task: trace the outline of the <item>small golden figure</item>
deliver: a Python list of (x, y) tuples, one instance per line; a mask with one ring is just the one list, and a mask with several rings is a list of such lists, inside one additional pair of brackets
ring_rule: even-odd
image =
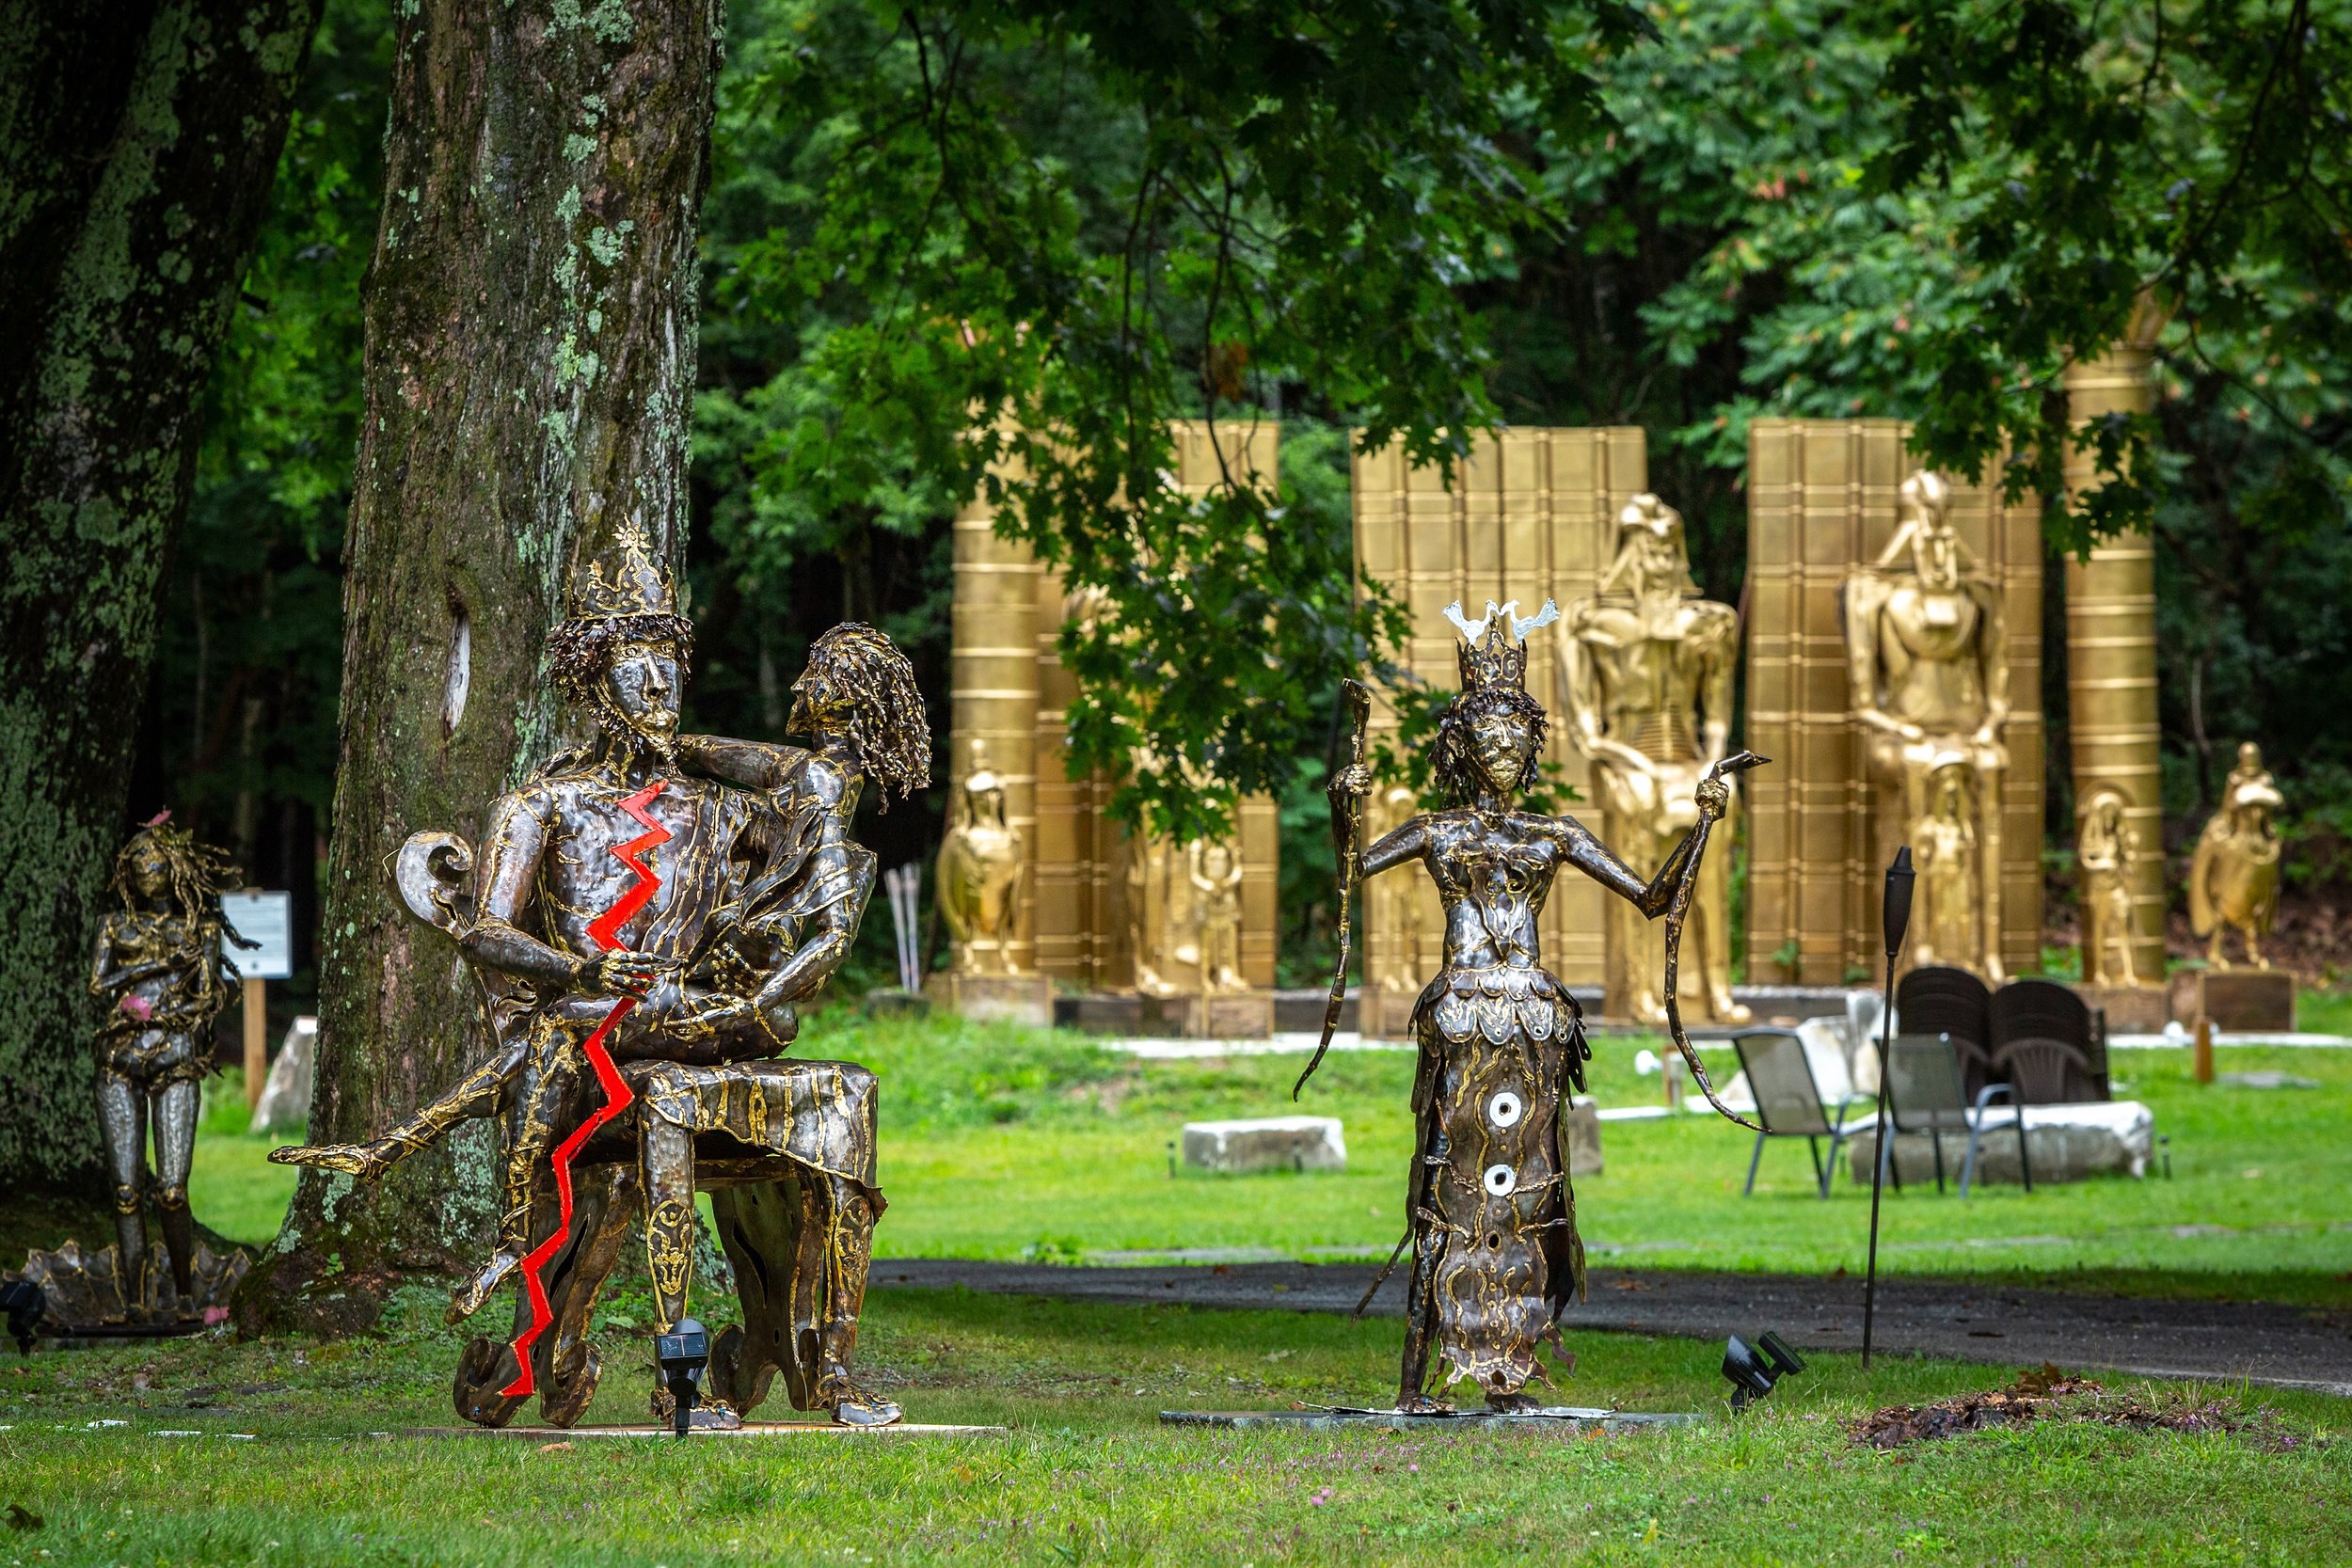
[(2192, 927), (2198, 936), (2209, 938), (2207, 959), (2215, 970), (2233, 967), (2223, 954), (2225, 933), (2233, 927), (2240, 933), (2248, 962), (2259, 970), (2271, 967), (2258, 943), (2274, 927), (2279, 900), (2280, 845), (2272, 818), (2283, 802), (2271, 775), (2264, 767), (2259, 747), (2250, 741), (2240, 746), (2237, 766), (2228, 777), (2218, 807), (2200, 836), (2191, 863), (2188, 890)]
[(1239, 992), (1250, 989), (1240, 969), (1241, 892), (1243, 866), (1230, 843), (1195, 838), (1187, 847), (1187, 876), (1195, 895), (1195, 917), (1201, 991), (1213, 994)]
[(2125, 800), (2121, 791), (2111, 785), (2096, 785), (2078, 805), (2076, 860), (2079, 876), (2083, 958), (2086, 982), (2095, 986), (2138, 987), (2142, 984), (2136, 968), (2131, 911), (2131, 877), (2138, 854), (2137, 833), (2124, 822)]
[(1930, 811), (1912, 826), (1908, 838), (1916, 865), (1918, 909), (1914, 920), (1913, 960), (1918, 966), (1951, 964), (1969, 968), (1982, 949), (1976, 814), (1970, 797), (1975, 776), (1965, 757), (1951, 756), (1932, 767), (1929, 781)]
[(989, 762), (984, 739), (971, 742), (971, 768), (963, 783), (938, 856), (939, 908), (956, 944), (953, 961), (958, 972), (966, 974), (1012, 974), (1018, 972), (1010, 958), (1025, 857), (1024, 836), (1007, 821), (1005, 788)]
[[(1739, 638), (1739, 614), (1729, 606), (1701, 598), (1691, 578), (1682, 516), (1653, 494), (1634, 496), (1619, 515), (1620, 548), (1593, 598), (1571, 604), (1559, 630), (1561, 698), (1574, 745), (1596, 768), (1607, 838), (1637, 871), (1657, 867), (1696, 819), (1695, 791), (1702, 775), (1727, 752)], [(1691, 911), (1698, 940), (1697, 963), (1683, 977), (1682, 1004), (1724, 1023), (1746, 1023), (1752, 1013), (1733, 999), (1730, 987), (1729, 856), (1704, 865)], [(1662, 973), (1637, 910), (1622, 901), (1610, 904), (1610, 1010), (1646, 1025), (1663, 1023)]]
[(1922, 470), (1902, 483), (1903, 522), (1873, 567), (1851, 576), (1844, 588), (1851, 712), (1861, 725), (1876, 793), (1877, 863), (1885, 863), (1914, 828), (1935, 813), (1934, 778), (1957, 759), (1974, 777), (1965, 794), (1973, 848), (1977, 935), (1965, 952), (1942, 952), (1940, 961), (1972, 970), (1993, 984), (2002, 980), (2000, 928), (2001, 805), (2008, 755), (2003, 739), (2010, 711), (2004, 612), (1998, 590), (1979, 574), (1949, 519), (1950, 484), (1941, 474)]

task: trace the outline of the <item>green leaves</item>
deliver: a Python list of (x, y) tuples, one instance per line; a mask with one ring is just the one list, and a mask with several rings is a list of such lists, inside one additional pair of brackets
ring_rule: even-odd
[[(1276, 787), (1320, 740), (1336, 679), (1373, 659), (1395, 612), (1353, 595), (1346, 530), (1294, 512), (1293, 499), (1236, 471), (1199, 496), (1173, 484), (1172, 420), (1265, 419), (1299, 397), (1440, 463), (1492, 420), (1479, 325), (1460, 288), (1502, 253), (1511, 223), (1535, 220), (1539, 201), (1500, 140), (1513, 112), (1571, 120), (1592, 113), (1590, 84), (1554, 38), (1550, 8), (1510, 1), (1394, 0), (1379, 6), (957, 3), (887, 10), (832, 0), (761, 0), (738, 20), (739, 76), (722, 108), (717, 210), (739, 199), (765, 208), (765, 236), (717, 255), (719, 317), (768, 334), (782, 372), (707, 400), (706, 450), (743, 467), (757, 500), (737, 523), (748, 570), (767, 570), (830, 531), (886, 525), (978, 494), (1103, 613), (1065, 633), (1063, 656), (1082, 685), (1069, 714), (1073, 765), (1121, 779), (1115, 809), (1184, 836), (1222, 826), (1237, 790)], [(1600, 3), (1582, 25), (1597, 40), (1630, 37), (1633, 13)]]

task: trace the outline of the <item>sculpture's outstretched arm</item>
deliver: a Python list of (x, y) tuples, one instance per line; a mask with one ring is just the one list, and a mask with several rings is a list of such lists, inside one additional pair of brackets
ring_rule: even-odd
[(792, 762), (805, 753), (803, 748), (711, 736), (689, 735), (678, 737), (676, 751), (685, 770), (749, 789), (774, 792), (787, 784)]
[(502, 798), (494, 805), (481, 852), (477, 884), (480, 890), (475, 921), (453, 934), (469, 960), (548, 989), (570, 989), (585, 983), (588, 961), (566, 955), (521, 928), (519, 923), (536, 884), (539, 863), (547, 846), (548, 827), (537, 797), (528, 790)]
[[(1537, 819), (1547, 823), (1552, 835), (1565, 847), (1570, 863), (1606, 888), (1629, 901), (1649, 920), (1666, 913), (1699, 836), (1697, 825), (1673, 848), (1653, 877), (1645, 882), (1612, 850), (1572, 816)], [(1706, 785), (1702, 785), (1702, 820), (1713, 820), (1706, 816)], [(1722, 805), (1718, 802), (1713, 817), (1721, 817)]]
[(1367, 878), (1399, 865), (1421, 859), (1427, 848), (1427, 816), (1416, 816), (1366, 847), (1360, 862), (1361, 875)]

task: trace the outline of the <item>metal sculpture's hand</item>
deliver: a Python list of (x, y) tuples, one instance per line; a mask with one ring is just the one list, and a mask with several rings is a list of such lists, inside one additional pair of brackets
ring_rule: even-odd
[(1730, 795), (1728, 784), (1719, 778), (1708, 777), (1701, 781), (1695, 787), (1694, 798), (1698, 809), (1708, 821), (1721, 821), (1728, 810)]
[(599, 994), (642, 1000), (666, 971), (675, 967), (674, 961), (651, 954), (627, 949), (616, 949), (579, 967), (579, 982), (581, 989)]
[(1334, 802), (1359, 800), (1370, 793), (1373, 782), (1370, 769), (1364, 763), (1357, 762), (1342, 768), (1332, 778), (1326, 792)]
[(747, 998), (732, 995), (715, 994), (703, 999), (691, 1009), (672, 1016), (666, 1025), (668, 1032), (677, 1035), (698, 1037), (755, 1018), (756, 1011), (755, 1004)]

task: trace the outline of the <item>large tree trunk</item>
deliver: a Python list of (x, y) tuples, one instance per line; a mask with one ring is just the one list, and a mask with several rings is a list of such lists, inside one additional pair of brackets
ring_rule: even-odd
[[(673, 563), (680, 557), (696, 341), (696, 231), (720, 39), (718, 0), (421, 0), (399, 19), (380, 232), (366, 285), (366, 407), (346, 552), (342, 740), (321, 947), (321, 1028), (311, 1141), (363, 1138), (452, 1085), (488, 1047), (473, 987), (450, 942), (404, 912), (387, 879), (388, 859), (413, 832), (438, 828), (476, 836), (487, 804), (549, 754), (566, 720), (541, 676), (542, 649), (578, 563), (605, 554), (624, 522), (639, 521)], [(329, 1327), (373, 1315), (373, 1282), (407, 1269), (444, 1273), (477, 1260), (489, 1243), (496, 1129), (477, 1122), (371, 1188), (307, 1171), (278, 1241), (246, 1295), (248, 1323), (299, 1319)]]
[(293, 97), (318, 18), (318, 0), (0, 0), (0, 531), (8, 558), (0, 578), (0, 1189), (95, 1183), (101, 1168), (88, 1042), (97, 1020), (83, 985), (108, 865), (120, 840), (135, 735), (155, 647), (161, 582), (188, 499), (200, 400), (271, 191)]

